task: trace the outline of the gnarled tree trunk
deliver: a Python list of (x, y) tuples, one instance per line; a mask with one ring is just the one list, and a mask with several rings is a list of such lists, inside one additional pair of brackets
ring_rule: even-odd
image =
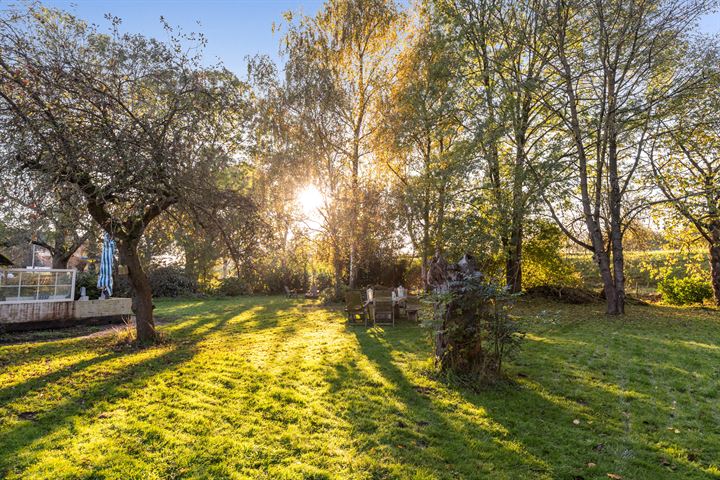
[(68, 255), (62, 252), (55, 252), (52, 256), (52, 269), (67, 269), (68, 263), (72, 255), (72, 253)]
[(138, 247), (139, 239), (129, 239), (119, 241), (119, 250), (121, 261), (128, 269), (129, 278), (133, 293), (133, 298), (132, 307), (136, 320), (137, 341), (140, 343), (153, 343), (156, 339), (156, 334), (153, 313), (154, 306), (152, 300), (152, 293), (149, 281), (142, 267), (138, 253)]

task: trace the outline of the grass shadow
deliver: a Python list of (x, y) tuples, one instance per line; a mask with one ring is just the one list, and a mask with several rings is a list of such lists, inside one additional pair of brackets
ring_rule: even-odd
[[(390, 428), (379, 428), (372, 441), (364, 449), (382, 447), (391, 454), (394, 462), (421, 470), (415, 473), (439, 474), (446, 479), (459, 475), (463, 478), (478, 478), (484, 474), (488, 475), (500, 468), (509, 468), (533, 478), (548, 478), (555, 468), (544, 457), (532, 454), (518, 439), (509, 435), (506, 427), (494, 417), (488, 415), (482, 406), (468, 401), (441, 382), (420, 373), (412, 382), (404, 370), (398, 366), (397, 352), (411, 351), (413, 342), (404, 337), (409, 328), (418, 332), (418, 327), (404, 327), (405, 332), (389, 328), (384, 331), (376, 329), (366, 331), (353, 329), (362, 353), (373, 365), (388, 384), (392, 399), (398, 404), (388, 411), (387, 418), (374, 420), (395, 425)], [(349, 415), (360, 430), (378, 427), (369, 425), (362, 412)], [(351, 373), (346, 366), (338, 368), (336, 383)], [(561, 412), (562, 408), (540, 400), (543, 410)], [(370, 388), (379, 388), (383, 383), (366, 379)]]

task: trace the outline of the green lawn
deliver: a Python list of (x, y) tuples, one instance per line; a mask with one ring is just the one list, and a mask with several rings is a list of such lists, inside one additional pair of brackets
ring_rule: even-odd
[(362, 479), (509, 478), (607, 479), (610, 472), (628, 479), (720, 478), (720, 319), (717, 311), (634, 306), (625, 320), (606, 318), (601, 307), (521, 303), (515, 310), (528, 334), (523, 349), (508, 368), (509, 383), (477, 394), (444, 384), (433, 376), (429, 331), (416, 326), (364, 330), (344, 325), (341, 312), (278, 298), (241, 298), (228, 300), (159, 302), (158, 315), (170, 320), (161, 328), (168, 340), (161, 346), (141, 350), (125, 347), (116, 336), (73, 338), (0, 346), (0, 478), (73, 478), (164, 479), (175, 478)]

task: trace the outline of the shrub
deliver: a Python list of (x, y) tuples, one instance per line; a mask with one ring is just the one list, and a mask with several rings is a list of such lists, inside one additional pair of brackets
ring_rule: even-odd
[(219, 285), (214, 293), (217, 295), (226, 296), (235, 296), (246, 295), (252, 293), (252, 289), (246, 280), (238, 277), (228, 277), (221, 280)]
[[(96, 272), (84, 271), (77, 274), (76, 280), (75, 299), (80, 299), (81, 287), (86, 287), (86, 293), (91, 300), (98, 299), (101, 293), (97, 286), (98, 275)], [(113, 290), (113, 297), (131, 297), (131, 287), (129, 282), (129, 278), (125, 275), (118, 276), (116, 275), (114, 279)]]
[(542, 286), (578, 287), (583, 283), (580, 274), (575, 268), (573, 264), (563, 257), (561, 250), (563, 242), (563, 234), (557, 226), (549, 222), (543, 221), (538, 221), (529, 225), (530, 237), (523, 247), (523, 287), (527, 289)]
[(317, 273), (315, 277), (315, 282), (319, 290), (323, 291), (327, 289), (333, 288), (334, 282), (333, 276), (331, 273), (320, 271), (322, 272)]
[(86, 293), (90, 299), (96, 299), (100, 297), (100, 292), (97, 286), (98, 275), (94, 272), (85, 271), (77, 274), (76, 279), (75, 298), (80, 299), (81, 288), (85, 286)]
[(115, 280), (113, 287), (113, 297), (132, 297), (132, 289), (128, 275), (116, 275)]
[(658, 283), (658, 289), (661, 294), (664, 301), (671, 304), (682, 305), (697, 303), (702, 303), (704, 300), (712, 297), (713, 293), (712, 287), (710, 283), (697, 276), (690, 276), (681, 278), (667, 277)]
[[(267, 267), (265, 271), (259, 272), (247, 271), (243, 272), (243, 283), (247, 293), (253, 292), (274, 294), (285, 293), (285, 287), (298, 290), (303, 290), (306, 284), (305, 273), (300, 270), (295, 270)], [(232, 290), (236, 287), (229, 288)]]
[(196, 293), (198, 288), (196, 283), (186, 275), (181, 268), (174, 266), (155, 268), (149, 273), (148, 278), (152, 291), (153, 296), (158, 297), (174, 297), (192, 295)]
[(603, 295), (595, 291), (578, 287), (569, 287), (558, 285), (538, 285), (527, 289), (525, 292), (525, 297), (546, 299), (569, 304), (589, 304), (598, 303), (603, 301)]
[(335, 295), (335, 291), (334, 287), (329, 287), (324, 289), (320, 290), (319, 298), (321, 305), (330, 305), (336, 303), (340, 303), (344, 301), (343, 295), (337, 296)]

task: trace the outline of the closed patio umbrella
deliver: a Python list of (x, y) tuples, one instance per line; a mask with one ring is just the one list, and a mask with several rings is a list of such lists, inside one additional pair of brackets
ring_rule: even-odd
[(112, 296), (113, 283), (112, 270), (113, 259), (115, 248), (115, 242), (108, 233), (105, 233), (103, 243), (97, 287), (102, 291), (101, 298), (108, 298)]

